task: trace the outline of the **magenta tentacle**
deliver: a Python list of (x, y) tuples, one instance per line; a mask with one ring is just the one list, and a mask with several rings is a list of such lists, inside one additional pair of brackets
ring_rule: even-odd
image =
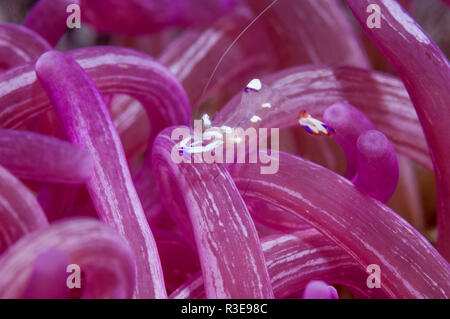
[(193, 275), (200, 271), (200, 265), (196, 251), (190, 247), (188, 243), (176, 232), (157, 229), (153, 231), (161, 260), (165, 279), (165, 282), (168, 292), (172, 292)]
[(347, 163), (346, 177), (350, 179), (354, 177), (358, 168), (357, 157), (357, 151), (356, 142), (361, 134), (366, 131), (376, 129), (373, 124), (363, 113), (353, 106), (347, 103), (336, 103), (327, 108), (323, 115), (324, 122), (336, 130), (336, 134), (333, 136), (345, 152)]
[[(262, 245), (269, 273), (276, 298), (284, 298), (294, 293), (299, 292), (312, 280), (322, 280), (332, 283), (341, 284), (351, 289), (354, 294), (364, 298), (387, 298), (383, 289), (369, 289), (366, 285), (367, 274), (361, 266), (340, 248), (316, 230), (310, 227), (303, 230), (289, 233), (269, 236), (262, 239)], [(169, 296), (174, 299), (191, 299), (204, 298), (203, 278), (200, 273), (193, 276)]]
[[(189, 122), (190, 110), (189, 103), (182, 87), (170, 72), (159, 63), (147, 55), (130, 49), (115, 47), (91, 47), (67, 51), (71, 56), (76, 59), (94, 81), (103, 94), (114, 93), (128, 94), (140, 101), (145, 109), (152, 113), (150, 119), (153, 136), (164, 127), (171, 125)], [(0, 128), (16, 128), (31, 118), (50, 108), (50, 102), (41, 86), (38, 82), (34, 72), (34, 60), (0, 74)]]
[(339, 299), (338, 294), (335, 288), (332, 286), (327, 285), (325, 282), (321, 281), (313, 280), (308, 283), (303, 293), (303, 299)]
[(47, 136), (30, 132), (0, 129), (0, 164), (19, 178), (36, 180), (46, 182), (76, 184), (81, 184), (85, 182), (90, 178), (92, 170), (92, 160), (90, 154), (82, 149), (62, 140)]
[[(284, 0), (278, 2), (261, 18), (264, 29), (271, 42), (271, 47), (277, 48), (276, 53), (280, 65), (279, 69), (301, 64), (319, 64), (324, 63), (332, 65), (346, 65), (366, 68), (370, 66), (366, 53), (362, 49), (361, 42), (351, 25), (341, 4), (335, 0), (327, 0), (325, 4), (312, 0)], [(256, 12), (260, 12), (272, 2), (272, 0), (246, 0), (247, 4)]]
[(66, 282), (68, 275), (66, 271), (67, 267), (71, 263), (67, 254), (59, 249), (51, 247), (36, 257), (30, 277), (21, 297), (25, 299), (65, 299), (69, 297), (69, 293)]
[[(361, 1), (345, 0), (364, 31), (388, 60), (404, 82), (416, 110), (426, 136), (433, 162), (438, 192), (438, 248), (446, 258), (450, 260), (450, 161), (450, 140), (442, 136), (450, 136), (450, 112), (448, 112), (448, 106), (450, 102), (450, 65), (446, 57), (432, 40), (421, 28), (401, 7), (396, 1), (391, 0), (375, 1), (367, 0)], [(366, 24), (367, 15), (366, 9), (369, 4), (378, 5), (381, 11), (381, 28), (369, 29)]]
[(91, 24), (100, 32), (112, 32), (121, 34), (132, 35), (151, 33), (160, 31), (168, 27), (179, 26), (193, 26), (204, 25), (213, 21), (219, 16), (230, 11), (234, 6), (237, 0), (179, 0), (175, 1), (167, 0), (152, 1), (140, 0), (129, 1), (115, 0), (105, 0), (101, 1), (91, 0), (81, 0), (81, 5), (85, 14), (86, 21)]
[[(171, 140), (172, 134), (178, 139), (181, 131), (191, 134), (190, 128), (184, 127), (177, 128), (168, 128), (159, 134), (153, 146), (152, 157), (154, 172), (166, 209), (171, 213), (179, 226), (185, 223), (182, 229), (195, 244), (199, 255), (205, 286), (205, 290), (207, 298), (272, 298), (273, 294), (262, 251), (261, 245), (254, 225), (249, 213), (230, 176), (222, 165), (201, 163), (195, 164), (175, 163), (171, 155), (176, 143)], [(170, 198), (170, 201), (164, 201), (164, 198)]]
[[(166, 295), (160, 262), (155, 241), (148, 225), (130, 175), (122, 146), (101, 94), (90, 77), (74, 59), (66, 54), (54, 51), (50, 51), (41, 56), (36, 63), (36, 73), (39, 79), (61, 120), (69, 138), (73, 143), (87, 150), (91, 155), (93, 162), (93, 174), (86, 184), (100, 218), (113, 227), (128, 241), (135, 254), (137, 270), (137, 274), (140, 279), (137, 283), (136, 290), (136, 298), (164, 298)], [(108, 201), (103, 197), (107, 191)]]
[(46, 215), (48, 220), (51, 222), (66, 216), (73, 206), (76, 196), (81, 188), (73, 185), (63, 185), (59, 184), (43, 183), (39, 189), (37, 193), (37, 199), (39, 203)]
[(399, 177), (399, 168), (397, 158), (394, 150), (390, 142), (381, 132), (374, 130), (369, 130), (360, 135), (357, 141), (357, 150), (358, 170), (352, 182), (362, 191), (379, 200), (385, 204), (391, 198), (397, 186)]
[(67, 29), (67, 19), (71, 13), (67, 13), (67, 8), (72, 4), (79, 5), (79, 0), (40, 0), (29, 13), (24, 22), (24, 26), (34, 31), (39, 34), (50, 43), (51, 46), (55, 46)]
[[(33, 293), (38, 293), (37, 289), (44, 289), (34, 285), (45, 280), (46, 293), (54, 292), (61, 296), (61, 292), (71, 293), (66, 284), (66, 280), (63, 282), (64, 287), (60, 287), (62, 278), (55, 273), (53, 277), (47, 273), (48, 269), (42, 269), (49, 260), (42, 260), (50, 254), (55, 258), (53, 266), (59, 271), (64, 267), (65, 279), (69, 278), (66, 267), (72, 264), (78, 265), (82, 273), (81, 286), (81, 297), (90, 299), (95, 298), (131, 298), (136, 283), (134, 259), (133, 253), (120, 236), (114, 231), (100, 222), (88, 219), (74, 219), (56, 223), (47, 228), (32, 233), (25, 237), (15, 244), (5, 253), (0, 258), (0, 298), (19, 298), (28, 293), (30, 297), (38, 297)], [(70, 264), (63, 265), (68, 260)]]
[(5, 169), (0, 166), (0, 249), (0, 253), (26, 234), (38, 229), (46, 227), (48, 222), (44, 213), (33, 195), (21, 182)]
[(347, 161), (347, 168), (346, 177), (352, 180), (359, 189), (384, 203), (388, 201), (396, 189), (399, 177), (399, 172), (398, 163), (394, 149), (389, 140), (380, 132), (375, 130), (375, 127), (369, 119), (360, 111), (348, 103), (337, 103), (325, 109), (324, 118), (325, 123), (334, 129), (335, 133), (333, 136), (337, 141), (345, 152)]
[[(238, 188), (247, 189), (246, 196), (253, 196), (279, 206), (302, 218), (338, 244), (356, 259), (364, 268), (373, 264), (379, 265), (385, 279), (383, 286), (389, 296), (395, 298), (447, 298), (450, 293), (450, 266), (427, 240), (399, 216), (381, 203), (363, 194), (348, 180), (324, 168), (296, 157), (283, 153), (279, 153), (279, 170), (277, 174), (269, 175), (259, 175), (259, 165), (251, 164), (235, 165), (231, 173)], [(343, 201), (342, 198), (352, 198)], [(387, 251), (386, 246), (392, 247)]]
[(27, 62), (37, 57), (46, 51), (51, 50), (51, 46), (38, 34), (31, 30), (25, 27), (13, 24), (4, 24), (0, 24), (0, 69), (5, 70), (22, 63)]

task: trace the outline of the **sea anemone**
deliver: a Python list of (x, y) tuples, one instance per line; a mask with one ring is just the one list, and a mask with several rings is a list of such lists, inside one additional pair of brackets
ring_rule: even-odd
[(450, 133), (450, 66), (446, 56), (450, 51), (448, 39), (450, 12), (449, 1), (393, 0), (100, 0), (2, 1), (0, 11), (5, 22), (0, 24), (0, 298), (234, 298), (257, 299), (288, 298), (319, 299), (358, 298), (446, 298), (450, 297)]

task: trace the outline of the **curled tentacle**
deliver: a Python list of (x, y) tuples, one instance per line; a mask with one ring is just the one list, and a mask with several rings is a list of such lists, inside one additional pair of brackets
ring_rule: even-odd
[[(364, 270), (353, 258), (315, 229), (309, 227), (302, 230), (288, 233), (268, 236), (261, 240), (267, 266), (276, 298), (285, 298), (294, 293), (299, 292), (312, 280), (322, 280), (330, 283), (341, 284), (349, 288), (356, 296), (364, 298), (386, 298), (385, 290), (381, 289), (369, 289), (366, 285), (367, 274)], [(204, 298), (203, 278), (200, 273), (193, 276), (169, 296), (174, 299), (181, 299)]]
[(224, 166), (218, 164), (196, 163), (192, 164), (174, 161), (173, 156), (178, 154), (175, 139), (180, 138), (180, 134), (184, 136), (192, 134), (189, 128), (185, 127), (169, 128), (160, 133), (154, 144), (152, 154), (152, 160), (155, 175), (166, 208), (190, 242), (195, 244), (199, 255), (203, 276), (205, 280), (205, 290), (207, 298), (272, 298), (273, 294), (260, 243), (254, 224), (242, 199)]
[(136, 290), (136, 297), (162, 298), (166, 296), (160, 261), (155, 241), (145, 218), (143, 210), (132, 181), (122, 146), (117, 132), (111, 119), (106, 105), (98, 89), (93, 81), (77, 62), (69, 55), (55, 51), (50, 51), (41, 56), (38, 60), (35, 67), (38, 78), (48, 95), (63, 125), (70, 140), (75, 144), (87, 150), (91, 155), (93, 162), (93, 174), (86, 184), (99, 216), (126, 238), (134, 252), (137, 260), (137, 274), (140, 279), (137, 283)]
[(81, 184), (88, 180), (91, 175), (92, 169), (92, 160), (90, 154), (84, 150), (65, 141), (39, 134), (30, 132), (0, 129), (0, 164), (20, 178), (36, 180), (40, 181), (58, 183)]
[(358, 168), (357, 159), (356, 143), (360, 135), (365, 131), (375, 129), (373, 124), (363, 113), (353, 106), (347, 103), (336, 103), (327, 108), (323, 114), (323, 118), (325, 122), (334, 128), (338, 132), (333, 136), (345, 152), (347, 163), (346, 177), (350, 179), (354, 177)]
[(16, 65), (32, 60), (46, 51), (51, 50), (51, 46), (42, 38), (36, 33), (29, 29), (19, 25), (2, 23), (4, 24), (0, 24), (0, 69), (5, 70)]
[[(413, 103), (424, 131), (433, 161), (438, 193), (438, 247), (445, 257), (450, 261), (450, 143), (450, 139), (445, 137), (450, 135), (450, 113), (447, 108), (450, 103), (450, 64), (446, 57), (433, 41), (396, 1), (390, 0), (377, 1), (365, 0), (345, 0), (364, 31), (388, 60), (394, 69), (403, 80)], [(381, 28), (368, 28), (366, 21), (366, 9), (369, 4), (378, 6), (382, 13), (380, 18)], [(409, 137), (415, 142), (415, 138)]]
[(265, 175), (259, 173), (259, 165), (251, 164), (235, 165), (231, 173), (238, 188), (247, 190), (246, 196), (252, 196), (279, 206), (302, 218), (335, 242), (351, 255), (364, 267), (374, 264), (380, 265), (384, 280), (382, 285), (388, 296), (395, 298), (416, 297), (447, 298), (450, 293), (450, 266), (427, 240), (410, 225), (383, 204), (362, 193), (348, 180), (322, 167), (285, 153), (279, 152), (279, 169), (277, 174)]
[(26, 188), (21, 182), (5, 169), (0, 166), (0, 240), (0, 252), (2, 252), (12, 244), (25, 235), (33, 231), (47, 226), (48, 222), (46, 217), (31, 191)]
[(76, 0), (40, 0), (28, 14), (23, 25), (39, 34), (49, 42), (51, 46), (55, 46), (67, 29), (67, 19), (69, 15), (67, 11), (68, 7), (73, 4), (78, 5), (80, 1)]
[[(37, 293), (44, 289), (46, 294), (51, 294), (52, 297), (66, 297), (71, 294), (66, 283), (72, 271), (67, 273), (67, 268), (71, 263), (79, 266), (81, 273), (81, 298), (132, 298), (135, 282), (135, 267), (133, 253), (120, 236), (102, 223), (94, 220), (84, 219), (75, 219), (56, 223), (47, 228), (35, 232), (25, 237), (14, 245), (0, 257), (0, 298), (19, 298), (25, 296), (33, 298), (46, 296)], [(52, 266), (56, 273), (50, 274), (48, 266)], [(64, 281), (62, 282), (61, 270), (64, 270)], [(37, 287), (38, 282), (43, 285)], [(51, 256), (52, 260), (45, 259)]]

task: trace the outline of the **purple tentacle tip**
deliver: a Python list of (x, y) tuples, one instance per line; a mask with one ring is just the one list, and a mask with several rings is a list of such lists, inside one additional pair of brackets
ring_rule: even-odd
[(321, 281), (310, 281), (305, 288), (303, 295), (303, 299), (339, 299), (338, 294), (336, 290), (333, 286), (327, 285), (325, 282)]

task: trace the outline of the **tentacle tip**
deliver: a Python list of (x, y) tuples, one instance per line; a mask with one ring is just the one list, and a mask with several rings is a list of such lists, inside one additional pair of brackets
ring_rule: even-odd
[(56, 58), (62, 53), (52, 50), (44, 53), (38, 58), (35, 64), (35, 67), (36, 71), (42, 70), (44, 68)]
[(303, 299), (337, 299), (339, 298), (337, 292), (335, 288), (322, 281), (316, 280), (311, 280), (306, 286), (303, 295)]

